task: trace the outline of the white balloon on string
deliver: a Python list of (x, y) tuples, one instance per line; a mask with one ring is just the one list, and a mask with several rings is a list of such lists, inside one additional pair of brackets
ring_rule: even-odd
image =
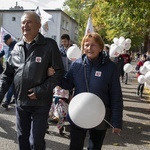
[(150, 63), (146, 65), (147, 70), (150, 71)]
[(109, 52), (110, 57), (118, 57), (120, 55), (121, 51), (121, 50), (119, 46), (115, 44), (111, 44)]
[(149, 84), (145, 82), (144, 86), (146, 87), (144, 88), (150, 89), (150, 84)]
[(72, 98), (72, 99), (69, 104), (68, 111), (70, 117), (73, 122), (73, 123), (82, 128), (87, 128), (85, 129), (92, 128), (93, 128), (97, 126), (104, 120), (105, 114), (105, 108), (104, 104), (100, 98), (96, 95), (92, 93), (86, 92), (82, 92), (84, 93), (81, 93)]
[(125, 39), (122, 35), (119, 39), (118, 45), (123, 47), (124, 49), (125, 45)]
[(149, 84), (150, 84), (150, 71), (148, 71), (145, 75), (146, 83)]
[(139, 70), (141, 74), (146, 74), (148, 72), (147, 67), (143, 65), (144, 66), (141, 66)]
[(125, 47), (124, 48), (125, 50), (129, 50), (131, 48), (131, 44), (129, 43), (125, 43)]
[(114, 44), (118, 45), (119, 40), (116, 36), (113, 40)]
[(82, 52), (81, 51), (77, 45), (72, 45), (74, 46), (69, 47), (67, 51), (67, 58), (72, 61), (77, 59), (81, 57)]
[(150, 61), (145, 61), (143, 65), (144, 66), (146, 66), (150, 64)]
[(131, 44), (131, 39), (128, 38), (124, 41), (127, 43)]
[(128, 63), (124, 65), (123, 70), (127, 73), (131, 72), (133, 68), (133, 66), (129, 63)]
[(144, 84), (146, 80), (144, 75), (139, 75), (137, 79), (140, 84)]

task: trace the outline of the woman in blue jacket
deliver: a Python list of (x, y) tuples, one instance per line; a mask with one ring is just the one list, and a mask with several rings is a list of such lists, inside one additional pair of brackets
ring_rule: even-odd
[[(89, 92), (97, 95), (103, 102), (105, 106), (106, 110), (105, 120), (111, 123), (113, 127), (112, 132), (119, 135), (121, 131), (122, 127), (122, 120), (123, 104), (122, 93), (118, 74), (117, 67), (114, 62), (112, 62), (103, 50), (104, 46), (104, 43), (102, 39), (99, 34), (95, 33), (88, 33), (83, 39), (81, 45), (83, 52), (83, 56), (79, 59), (72, 63), (71, 67), (61, 84), (61, 87), (69, 90), (74, 89), (74, 96), (80, 93), (85, 92)], [(89, 139), (88, 150), (100, 150), (102, 146), (103, 142), (107, 129), (109, 126), (107, 122), (103, 121), (101, 124), (94, 128), (90, 129), (84, 129), (77, 126), (71, 122), (71, 128), (70, 135), (71, 139), (70, 144), (70, 150), (83, 150), (85, 137), (86, 137), (86, 132), (89, 131)]]

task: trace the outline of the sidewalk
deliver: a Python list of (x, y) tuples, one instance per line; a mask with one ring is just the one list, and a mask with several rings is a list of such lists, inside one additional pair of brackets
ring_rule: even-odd
[[(121, 136), (115, 135), (111, 133), (111, 129), (109, 130), (108, 130), (104, 143), (102, 150), (150, 150), (150, 98), (149, 100), (150, 95), (146, 93), (144, 93), (143, 98), (140, 98), (136, 96), (136, 91), (138, 83), (137, 84), (137, 80), (135, 77), (135, 73), (134, 71), (130, 73), (129, 74), (129, 80), (127, 85), (123, 83), (121, 83), (123, 93), (124, 107), (124, 114), (123, 118), (124, 122), (123, 129)], [(0, 145), (0, 150), (18, 150), (16, 131), (15, 120), (15, 108), (14, 110), (15, 105), (14, 104), (10, 106), (9, 110), (5, 110), (4, 108), (0, 107), (0, 141), (1, 147)], [(56, 127), (56, 125), (52, 124), (49, 127), (49, 134), (46, 134), (46, 150), (68, 150), (69, 140), (69, 132), (65, 132), (65, 136), (60, 136)], [(86, 145), (87, 141), (86, 143), (85, 141), (85, 147)], [(133, 65), (135, 64), (134, 62)]]

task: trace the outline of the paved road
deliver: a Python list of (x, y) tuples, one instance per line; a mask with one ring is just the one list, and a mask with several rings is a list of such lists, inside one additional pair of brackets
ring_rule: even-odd
[[(150, 92), (148, 95), (145, 91), (143, 97), (144, 98), (140, 98), (135, 95), (137, 86), (137, 81), (135, 77), (135, 73), (134, 71), (130, 73), (129, 74), (129, 81), (127, 85), (123, 83), (121, 83), (123, 93), (124, 105), (124, 127), (120, 137), (111, 133), (111, 129), (109, 130), (108, 130), (104, 143), (102, 150), (150, 150)], [(0, 150), (18, 150), (17, 140), (16, 136), (15, 115), (15, 108), (14, 110), (15, 105), (11, 105), (9, 109), (10, 110), (6, 110), (1, 107), (0, 108)], [(49, 127), (49, 134), (46, 134), (46, 140), (47, 146), (46, 150), (66, 150), (68, 149), (69, 139), (69, 132), (65, 132), (65, 136), (61, 136), (59, 135), (55, 124), (51, 124)], [(66, 126), (66, 131), (67, 129), (67, 124)], [(86, 142), (85, 142), (85, 148), (86, 146)]]

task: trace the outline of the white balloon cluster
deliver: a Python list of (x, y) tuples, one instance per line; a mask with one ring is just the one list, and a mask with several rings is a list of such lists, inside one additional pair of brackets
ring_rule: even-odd
[(145, 87), (149, 89), (150, 89), (150, 61), (146, 61), (142, 67), (141, 65), (139, 72), (140, 70), (141, 75), (138, 76), (138, 79), (137, 79), (140, 84), (145, 84)]
[(74, 45), (70, 47), (69, 48), (67, 51), (67, 58), (72, 61), (74, 61), (79, 58), (80, 58), (82, 53), (78, 46), (76, 44), (72, 44)]
[(109, 53), (110, 57), (117, 57), (121, 54), (124, 49), (127, 50), (129, 50), (131, 46), (131, 39), (127, 38), (126, 40), (122, 35), (119, 39), (115, 37), (113, 40), (113, 42), (115, 43), (111, 44)]

